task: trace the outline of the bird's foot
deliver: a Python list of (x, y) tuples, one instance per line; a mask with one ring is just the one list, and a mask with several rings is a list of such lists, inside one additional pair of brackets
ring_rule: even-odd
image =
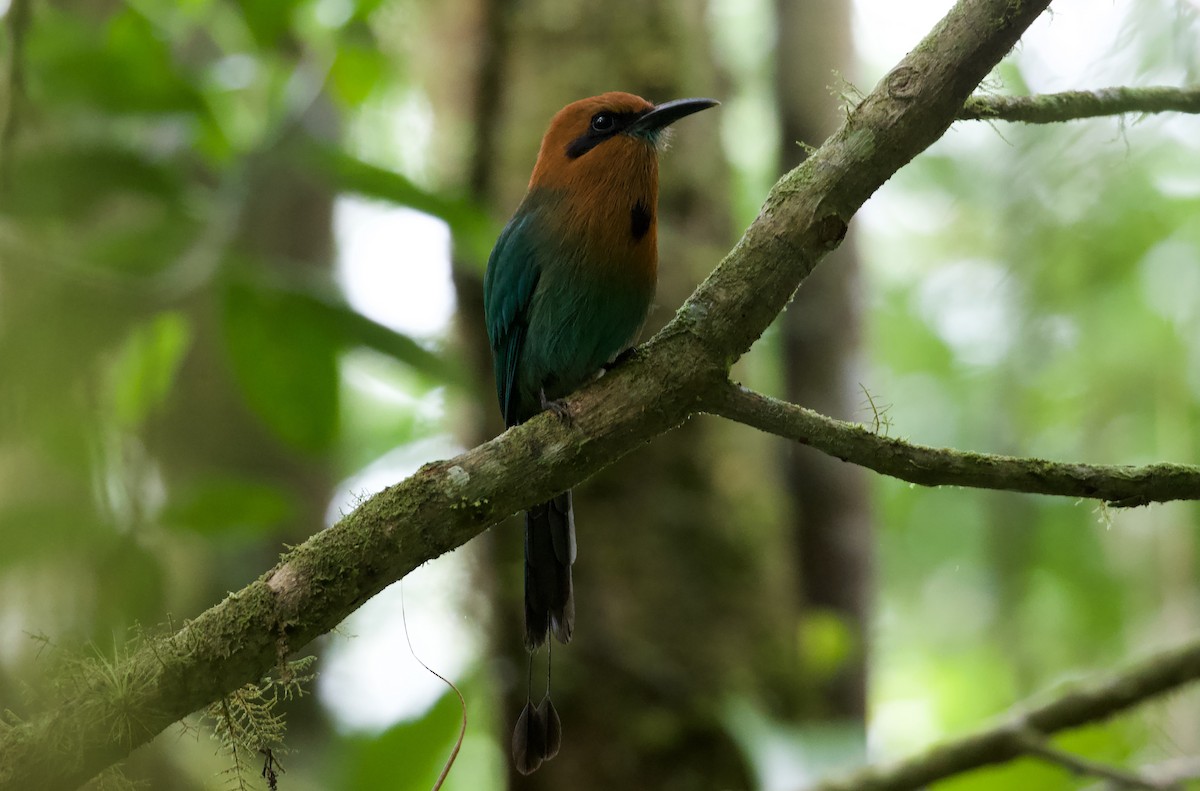
[(564, 424), (571, 425), (574, 421), (570, 408), (564, 399), (548, 400), (543, 390), (540, 395), (542, 409), (550, 412), (556, 416)]

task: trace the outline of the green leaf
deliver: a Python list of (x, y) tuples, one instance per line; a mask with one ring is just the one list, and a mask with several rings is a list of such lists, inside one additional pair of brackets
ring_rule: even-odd
[(97, 231), (87, 242), (87, 248), (80, 251), (80, 263), (110, 272), (132, 276), (155, 276), (180, 266), (181, 258), (187, 255), (189, 246), (195, 243), (199, 228), (194, 218), (180, 212), (155, 217), (147, 211), (123, 224)]
[(0, 553), (0, 569), (30, 561), (61, 561), (73, 552), (87, 553), (107, 541), (115, 530), (96, 510), (82, 486), (68, 480), (68, 485), (62, 487), (51, 496), (43, 492), (15, 496), (6, 492), (5, 501), (0, 503), (0, 534), (4, 539), (4, 551)]
[(349, 764), (339, 781), (339, 787), (348, 791), (423, 791), (432, 787), (457, 737), (461, 715), (460, 703), (456, 695), (448, 690), (424, 715), (414, 720), (397, 724), (376, 737), (354, 739), (347, 751)]
[(186, 188), (174, 163), (155, 161), (127, 146), (103, 142), (71, 148), (46, 147), (14, 156), (10, 176), (15, 187), (10, 197), (0, 202), (0, 210), (20, 221), (22, 242), (40, 248), (51, 259), (57, 258), (81, 268), (93, 268), (134, 275), (156, 274), (174, 265), (187, 248), (194, 243), (201, 219), (185, 198)]
[(339, 49), (331, 68), (330, 79), (335, 96), (347, 106), (356, 107), (365, 101), (386, 73), (388, 62), (382, 53), (375, 47), (350, 44), (343, 44)]
[(292, 23), (292, 15), (296, 7), (301, 4), (297, 0), (237, 0), (236, 4), (241, 11), (245, 24), (260, 47), (264, 49), (277, 49), (285, 37), (290, 34)]
[(314, 320), (322, 323), (327, 333), (344, 348), (365, 347), (379, 352), (408, 366), (414, 370), (437, 381), (461, 384), (465, 379), (463, 373), (442, 357), (427, 350), (410, 337), (377, 322), (356, 311), (337, 294), (301, 285), (273, 283), (260, 285), (270, 289), (278, 298), (292, 302), (297, 309), (309, 313)]
[(165, 163), (153, 160), (126, 146), (106, 143), (73, 145), (69, 148), (40, 148), (13, 158), (10, 174), (15, 193), (3, 203), (5, 211), (23, 216), (79, 218), (96, 209), (101, 201), (127, 199), (134, 196), (174, 207), (181, 202), (182, 184), (177, 171)]
[(267, 426), (283, 441), (300, 450), (315, 452), (327, 450), (333, 442), (337, 428), (339, 378), (337, 362), (337, 341), (323, 317), (287, 294), (266, 290), (244, 282), (232, 283), (224, 292), (223, 320), (226, 349), (235, 378), (248, 404)]
[(90, 602), (92, 610), (92, 637), (97, 645), (110, 645), (115, 633), (128, 627), (131, 622), (153, 622), (162, 615), (161, 605), (167, 586), (167, 580), (161, 556), (133, 535), (114, 531), (107, 533), (105, 542), (96, 548), (89, 559), (94, 565), (97, 578), (105, 581), (103, 585), (97, 585)]
[(256, 535), (268, 532), (292, 516), (295, 510), (287, 492), (276, 486), (234, 477), (214, 477), (198, 481), (173, 494), (161, 516), (161, 521), (168, 526), (186, 529), (209, 535), (229, 534)]
[(462, 384), (467, 380), (464, 372), (451, 361), (425, 347), (409, 336), (394, 330), (356, 311), (337, 290), (322, 282), (315, 283), (273, 276), (256, 275), (240, 281), (244, 287), (259, 291), (288, 306), (289, 310), (306, 315), (343, 351), (361, 347), (373, 350), (401, 363), (436, 384)]
[(486, 262), (498, 230), (482, 210), (469, 200), (423, 189), (399, 173), (371, 164), (331, 146), (310, 142), (297, 150), (297, 155), (308, 169), (324, 176), (338, 190), (375, 198), (412, 208), (442, 219), (449, 225), (457, 248), (463, 254), (480, 265)]
[(372, 14), (384, 3), (384, 0), (357, 0), (354, 4), (355, 8), (351, 19), (360, 22), (367, 22)]
[(360, 470), (400, 446), (444, 433), (444, 425), (426, 409), (432, 388), (428, 380), (392, 359), (371, 350), (355, 350), (342, 357), (343, 370), (342, 411), (339, 436), (340, 443), (339, 462), (346, 471)]
[(143, 113), (204, 112), (204, 102), (189, 77), (175, 62), (168, 42), (139, 11), (126, 7), (111, 16), (105, 25), (95, 26), (48, 8), (31, 29), (28, 44), (31, 80), (30, 89), (37, 102), (85, 104), (116, 113)]
[(833, 610), (814, 607), (800, 622), (798, 632), (799, 646), (805, 669), (818, 679), (827, 680), (839, 672), (858, 650), (855, 637), (845, 620)]
[(122, 346), (110, 369), (111, 394), (116, 419), (121, 426), (130, 427), (140, 424), (154, 408), (161, 404), (169, 392), (191, 341), (191, 331), (187, 318), (179, 312), (161, 313), (151, 320), (134, 328)]

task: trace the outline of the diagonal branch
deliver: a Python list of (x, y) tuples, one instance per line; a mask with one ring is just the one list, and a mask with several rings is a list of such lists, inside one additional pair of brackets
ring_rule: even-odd
[(968, 99), (958, 114), (958, 120), (998, 120), (1041, 124), (1063, 122), (1080, 119), (1135, 113), (1149, 114), (1168, 112), (1200, 114), (1200, 88), (1148, 87), (1115, 87), (1090, 91), (1075, 91), (1027, 96), (1006, 96), (974, 95)]
[(994, 727), (935, 746), (926, 752), (890, 766), (869, 769), (817, 785), (808, 791), (909, 791), (966, 771), (1006, 762), (1030, 753), (1028, 737), (1030, 732), (1046, 735), (1101, 721), (1184, 685), (1200, 680), (1200, 638), (1177, 648), (1154, 655), (1104, 680), (1068, 689), (1049, 702), (1034, 708), (1019, 708), (1012, 711)]
[(969, 96), (996, 62), (1014, 45), (1021, 32), (1049, 5), (1049, 1), (960, 0), (927, 36), (856, 106), (849, 109), (841, 127), (798, 167), (780, 179), (772, 189), (760, 213), (724, 261), (694, 293), (663, 332), (691, 332), (726, 368), (744, 353), (787, 304), (795, 290), (823, 256), (840, 244), (852, 215), (893, 174), (945, 133)]
[(328, 631), (375, 594), (422, 563), (454, 549), (509, 514), (563, 490), (685, 420), (703, 405), (707, 391), (723, 387), (729, 367), (767, 327), (822, 256), (839, 243), (854, 212), (895, 172), (942, 135), (972, 91), (1048, 4), (1050, 0), (960, 0), (934, 30), (847, 116), (841, 128), (800, 167), (780, 179), (742, 239), (659, 335), (632, 361), (570, 399), (571, 426), (544, 415), (451, 460), (429, 464), (408, 479), (375, 495), (338, 523), (288, 552), (273, 569), (166, 638), (146, 642), (118, 664), (117, 675), (131, 680), (115, 690), (97, 678), (66, 694), (56, 705), (28, 722), (0, 727), (0, 789), (53, 789), (74, 787), (188, 713), (261, 676), (283, 656)]
[(878, 434), (861, 425), (840, 421), (792, 404), (768, 397), (731, 383), (713, 391), (706, 408), (714, 414), (808, 445), (827, 454), (892, 477), (926, 486), (946, 485), (1098, 499), (1115, 506), (1128, 507), (1175, 500), (1200, 500), (1200, 467), (1165, 463), (1140, 466), (1078, 464), (970, 452), (925, 446)]

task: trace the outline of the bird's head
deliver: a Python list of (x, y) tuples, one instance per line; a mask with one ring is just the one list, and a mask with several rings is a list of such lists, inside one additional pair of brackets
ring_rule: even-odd
[(656, 105), (638, 96), (622, 92), (610, 92), (570, 103), (555, 115), (543, 139), (531, 185), (548, 185), (578, 177), (580, 169), (593, 170), (603, 163), (603, 171), (623, 164), (634, 165), (653, 159), (658, 146), (664, 141), (667, 127), (683, 117), (720, 104), (713, 99), (701, 98), (680, 99)]

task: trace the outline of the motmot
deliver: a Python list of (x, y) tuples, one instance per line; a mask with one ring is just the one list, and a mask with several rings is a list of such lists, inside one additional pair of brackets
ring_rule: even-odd
[[(653, 301), (657, 276), (657, 239), (658, 155), (673, 121), (719, 104), (713, 99), (693, 98), (654, 104), (630, 93), (610, 92), (568, 104), (553, 117), (539, 150), (526, 195), (500, 235), (490, 255), (484, 282), (484, 304), (498, 398), (507, 428), (524, 422), (546, 409), (569, 418), (561, 399), (596, 376), (632, 346)], [(550, 634), (563, 644), (570, 642), (576, 617), (571, 575), (577, 547), (571, 494), (569, 490), (526, 511), (524, 547), (525, 644), (531, 655)], [(528, 698), (514, 734), (514, 756), (518, 770), (528, 773), (558, 752), (562, 729), (548, 690), (536, 709)]]

